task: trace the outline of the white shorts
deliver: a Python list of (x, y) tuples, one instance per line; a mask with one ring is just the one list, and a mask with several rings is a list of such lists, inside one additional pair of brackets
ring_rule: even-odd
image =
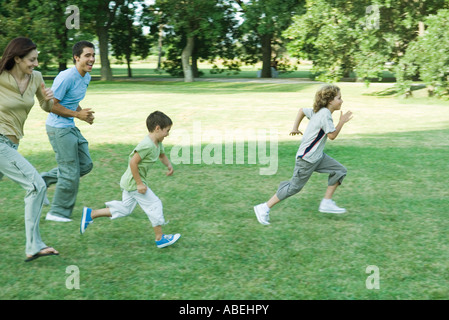
[(110, 210), (112, 215), (111, 219), (114, 219), (127, 216), (131, 214), (137, 203), (147, 215), (153, 227), (160, 226), (166, 224), (163, 213), (163, 209), (161, 200), (154, 194), (150, 188), (148, 188), (145, 194), (138, 193), (138, 191), (129, 191), (123, 190), (122, 197), (122, 201), (116, 201), (116, 200), (104, 203)]

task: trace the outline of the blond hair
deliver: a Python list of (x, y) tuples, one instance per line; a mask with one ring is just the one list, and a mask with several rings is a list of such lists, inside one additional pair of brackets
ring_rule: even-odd
[(326, 108), (331, 101), (337, 96), (340, 91), (340, 88), (335, 85), (330, 84), (322, 86), (315, 94), (315, 99), (313, 107), (313, 111), (316, 113), (323, 108)]

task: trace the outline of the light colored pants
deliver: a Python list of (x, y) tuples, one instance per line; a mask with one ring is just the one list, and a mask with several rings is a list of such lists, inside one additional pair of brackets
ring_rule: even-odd
[(25, 253), (28, 255), (34, 255), (46, 247), (45, 243), (41, 239), (39, 228), (39, 223), (44, 199), (46, 195), (46, 187), (45, 183), (35, 168), (17, 151), (18, 145), (13, 143), (10, 139), (0, 134), (0, 180), (3, 175), (17, 183), (26, 190), (25, 201), (25, 220), (26, 244)]
[(301, 191), (311, 176), (313, 172), (325, 173), (329, 173), (328, 182), (328, 186), (333, 186), (338, 182), (341, 184), (347, 173), (346, 168), (336, 160), (325, 154), (323, 154), (322, 158), (315, 163), (310, 163), (300, 158), (297, 158), (292, 178), (288, 181), (281, 182), (277, 192), (277, 196), (281, 201)]
[(47, 125), (46, 128), (49, 139), (55, 153), (58, 167), (46, 172), (40, 173), (47, 186), (57, 183), (50, 211), (49, 212), (54, 215), (69, 218), (75, 205), (78, 191), (80, 178), (90, 172), (93, 168), (93, 164), (89, 153), (87, 140), (82, 135), (78, 128), (74, 127), (70, 128), (55, 128)]
[(160, 226), (166, 224), (163, 213), (163, 208), (161, 200), (156, 196), (150, 188), (147, 188), (146, 194), (141, 194), (137, 191), (129, 191), (123, 190), (122, 197), (122, 201), (115, 201), (106, 202), (105, 204), (110, 210), (112, 215), (111, 219), (114, 219), (130, 215), (135, 208), (137, 203), (147, 215), (153, 227)]

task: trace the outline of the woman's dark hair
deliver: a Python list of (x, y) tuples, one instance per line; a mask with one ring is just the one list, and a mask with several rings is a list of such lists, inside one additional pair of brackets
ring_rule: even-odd
[(33, 50), (37, 49), (37, 45), (30, 39), (25, 37), (19, 37), (10, 41), (4, 51), (2, 56), (0, 60), (0, 74), (5, 70), (10, 70), (14, 67), (15, 63), (14, 57), (18, 57), (22, 58), (29, 54)]
[(171, 125), (172, 125), (172, 121), (168, 116), (163, 113), (159, 111), (155, 111), (148, 116), (146, 122), (147, 128), (149, 132), (153, 132), (155, 130), (156, 126), (158, 126), (162, 129), (163, 129)]
[(75, 56), (80, 57), (81, 57), (84, 48), (87, 47), (95, 49), (95, 48), (94, 44), (88, 41), (83, 41), (80, 41), (75, 44), (72, 49), (72, 56), (74, 65), (76, 63)]

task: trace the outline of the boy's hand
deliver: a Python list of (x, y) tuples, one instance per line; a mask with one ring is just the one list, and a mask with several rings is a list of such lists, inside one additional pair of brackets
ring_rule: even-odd
[(147, 190), (147, 186), (146, 185), (142, 183), (143, 184), (139, 184), (138, 183), (137, 188), (138, 193), (145, 194)]
[(303, 135), (303, 133), (301, 131), (297, 130), (292, 130), (289, 135), (293, 136), (296, 135), (300, 134)]
[(345, 123), (346, 123), (352, 119), (352, 113), (351, 111), (347, 111), (344, 115), (342, 111), (341, 110), (340, 118), (340, 122)]
[(167, 177), (168, 176), (171, 176), (174, 172), (174, 170), (172, 166), (170, 166), (172, 165), (168, 166), (168, 172), (166, 172)]

